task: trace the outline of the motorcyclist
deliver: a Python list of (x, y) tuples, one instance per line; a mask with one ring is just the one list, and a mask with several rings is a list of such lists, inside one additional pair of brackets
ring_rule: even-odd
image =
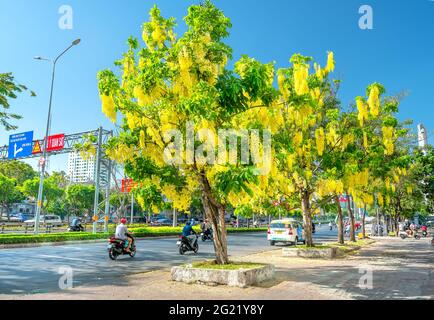
[(125, 251), (128, 253), (132, 252), (131, 251), (131, 247), (133, 240), (131, 236), (129, 235), (127, 225), (126, 227), (127, 221), (124, 217), (120, 220), (120, 224), (116, 227), (116, 231), (115, 238), (123, 241), (126, 248)]
[(421, 231), (425, 233), (427, 233), (427, 226), (426, 225), (422, 225), (421, 227)]
[(77, 229), (81, 229), (82, 227), (81, 222), (81, 218), (75, 217), (72, 221), (71, 226), (72, 228)]
[(187, 238), (188, 241), (191, 248), (192, 248), (192, 244), (195, 239), (196, 241), (196, 233), (192, 227), (190, 221), (188, 221), (184, 227), (182, 231), (182, 235)]
[(202, 222), (201, 227), (201, 231), (206, 235), (211, 235), (212, 231), (211, 226), (207, 219), (206, 219)]

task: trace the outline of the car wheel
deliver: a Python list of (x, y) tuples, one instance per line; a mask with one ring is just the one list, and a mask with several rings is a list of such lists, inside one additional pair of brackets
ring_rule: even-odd
[(270, 246), (275, 246), (275, 241), (270, 241)]

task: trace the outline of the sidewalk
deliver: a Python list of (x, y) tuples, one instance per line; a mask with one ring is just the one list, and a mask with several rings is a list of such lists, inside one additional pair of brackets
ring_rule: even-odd
[[(226, 300), (230, 299), (249, 300), (271, 300), (275, 299), (302, 300), (316, 299), (320, 300), (383, 299), (434, 299), (434, 258), (432, 247), (426, 239), (421, 240), (379, 239), (377, 242), (361, 250), (358, 254), (335, 260), (315, 260), (299, 258), (282, 258), (280, 249), (231, 259), (235, 261), (245, 261), (265, 263), (273, 263), (276, 267), (276, 276), (274, 280), (246, 289), (219, 286), (213, 287), (172, 282), (168, 269), (139, 274), (127, 277), (124, 284), (105, 286), (79, 287), (61, 293), (45, 294), (38, 294), (30, 296), (0, 296), (0, 299), (53, 299), (58, 300), (77, 299), (81, 300), (96, 299), (116, 299), (177, 300), (188, 299), (201, 300)], [(373, 281), (373, 288), (362, 290), (358, 283), (367, 270), (372, 271)], [(181, 292), (190, 292), (187, 296)]]

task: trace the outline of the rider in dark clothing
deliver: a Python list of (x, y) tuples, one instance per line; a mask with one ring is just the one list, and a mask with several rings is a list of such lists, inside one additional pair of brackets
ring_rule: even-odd
[(187, 222), (185, 227), (183, 228), (182, 235), (187, 238), (188, 241), (191, 248), (191, 246), (194, 240), (196, 240), (196, 237), (193, 236), (197, 234), (196, 233), (193, 229), (190, 222)]
[(182, 232), (183, 236), (187, 237), (193, 235), (191, 234), (196, 234), (196, 233), (193, 229), (190, 222), (187, 222), (186, 226), (184, 227)]

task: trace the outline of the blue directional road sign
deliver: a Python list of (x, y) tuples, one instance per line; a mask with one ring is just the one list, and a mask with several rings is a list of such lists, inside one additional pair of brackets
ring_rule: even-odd
[(9, 140), (8, 159), (15, 159), (29, 156), (32, 154), (33, 146), (33, 131), (29, 131), (31, 132), (27, 132), (16, 134), (10, 135)]

